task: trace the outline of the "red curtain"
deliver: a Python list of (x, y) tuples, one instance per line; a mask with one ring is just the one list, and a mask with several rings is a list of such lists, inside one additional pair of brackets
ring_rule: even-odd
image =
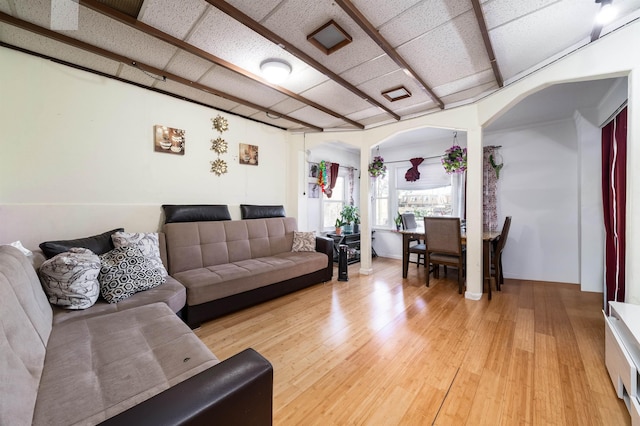
[(418, 169), (418, 166), (425, 160), (422, 158), (413, 158), (409, 160), (411, 161), (412, 167), (405, 173), (405, 177), (406, 181), (410, 182), (414, 182), (418, 180), (420, 177), (420, 173)]
[(335, 188), (336, 183), (339, 171), (339, 163), (330, 163), (329, 178), (328, 186), (325, 190), (325, 194), (326, 194), (328, 198), (331, 198), (333, 189)]
[(625, 221), (626, 199), (627, 121), (627, 108), (625, 107), (612, 121), (602, 128), (602, 188), (605, 232), (605, 286), (606, 292), (605, 311), (608, 311), (608, 301), (625, 301)]

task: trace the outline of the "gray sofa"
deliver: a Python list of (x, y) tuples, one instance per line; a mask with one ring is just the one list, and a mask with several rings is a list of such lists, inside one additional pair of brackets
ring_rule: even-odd
[[(255, 351), (248, 349), (221, 363), (187, 326), (173, 312), (184, 294), (177, 282), (171, 281), (160, 286), (165, 293), (133, 295), (127, 304), (96, 305), (83, 311), (73, 312), (52, 309), (30, 262), (19, 250), (9, 246), (0, 246), (0, 400), (0, 425), (86, 425), (99, 423), (128, 425), (197, 424), (271, 424), (273, 372), (271, 365)], [(167, 303), (151, 300), (168, 296)]]
[(315, 251), (292, 252), (294, 233), (297, 229), (296, 219), (291, 217), (272, 217), (255, 219), (166, 223), (163, 228), (166, 239), (169, 274), (186, 287), (187, 303), (183, 316), (189, 326), (198, 327), (200, 323), (255, 304), (322, 282), (331, 281), (333, 272), (333, 239), (319, 236), (315, 238)]

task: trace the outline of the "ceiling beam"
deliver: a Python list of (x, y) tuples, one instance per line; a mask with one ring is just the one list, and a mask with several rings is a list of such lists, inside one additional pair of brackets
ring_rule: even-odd
[(116, 53), (101, 48), (40, 26), (19, 19), (2, 12), (0, 12), (0, 21), (31, 32), (66, 44), (89, 52), (142, 70), (156, 75), (165, 77), (178, 83), (212, 94), (266, 113), (281, 117), (288, 120), (316, 130), (323, 131), (321, 127), (297, 119), (267, 108), (199, 83), (190, 81), (190, 80)]
[(400, 116), (353, 85), (326, 67), (306, 53), (262, 25), (231, 5), (223, 0), (205, 0), (210, 4), (273, 43), (278, 45), (290, 53), (306, 63), (356, 95), (387, 113), (397, 120), (400, 120)]
[(227, 61), (186, 42), (170, 35), (99, 2), (95, 0), (79, 0), (80, 4), (106, 16), (127, 25), (153, 37), (168, 43), (176, 47), (201, 58), (211, 62), (260, 84), (267, 86), (289, 97), (348, 123), (359, 129), (364, 129), (365, 126), (315, 102), (308, 99), (283, 87), (270, 83), (261, 77), (250, 72)]
[(476, 18), (483, 40), (494, 75), (499, 87), (503, 87), (504, 83), (495, 55), (489, 35), (480, 1), (481, 0), (471, 0)]
[(440, 109), (444, 109), (444, 103), (412, 68), (393, 47), (378, 31), (356, 7), (348, 0), (334, 0), (369, 36), (404, 72), (408, 76), (414, 80), (431, 98), (439, 107)]

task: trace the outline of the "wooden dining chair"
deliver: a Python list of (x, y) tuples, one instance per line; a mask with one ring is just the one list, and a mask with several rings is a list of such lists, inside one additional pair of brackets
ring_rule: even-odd
[[(421, 260), (425, 267), (427, 267), (426, 258), (426, 245), (420, 239), (416, 238), (409, 239), (409, 256), (413, 253), (417, 255), (416, 265), (419, 267)], [(414, 213), (405, 213), (400, 215), (401, 216), (402, 224), (404, 230), (417, 229), (417, 224)], [(415, 244), (411, 243), (415, 242)]]
[[(424, 223), (427, 249), (426, 264), (432, 264), (434, 267), (434, 278), (439, 278), (439, 265), (456, 267), (458, 270), (458, 278), (459, 294), (462, 294), (464, 283), (463, 275), (464, 261), (464, 255), (461, 242), (461, 236), (460, 219), (456, 217), (424, 217)], [(427, 273), (426, 282), (426, 286), (429, 287), (429, 273)]]
[(492, 274), (495, 278), (496, 286), (496, 290), (500, 292), (500, 287), (504, 282), (502, 263), (502, 255), (504, 248), (506, 244), (511, 222), (512, 216), (506, 216), (504, 224), (500, 236), (497, 240), (494, 246), (494, 251), (492, 259)]

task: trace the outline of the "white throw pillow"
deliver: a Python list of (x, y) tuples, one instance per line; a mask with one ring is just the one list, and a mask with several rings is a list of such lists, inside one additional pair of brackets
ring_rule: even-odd
[(292, 252), (314, 252), (316, 243), (315, 242), (315, 231), (309, 232), (302, 232), (294, 231), (294, 237), (293, 241)]
[(145, 256), (147, 256), (152, 262), (162, 273), (165, 278), (168, 274), (162, 262), (159, 249), (159, 239), (157, 233), (138, 233), (116, 232), (111, 237), (115, 248), (130, 246), (135, 246), (139, 248)]
[(92, 306), (96, 301), (100, 293), (100, 286), (98, 280), (101, 264), (99, 257), (90, 250), (83, 248), (73, 248), (69, 251), (61, 253), (45, 261), (40, 267), (39, 272), (42, 285), (51, 303), (67, 309), (85, 309)]

